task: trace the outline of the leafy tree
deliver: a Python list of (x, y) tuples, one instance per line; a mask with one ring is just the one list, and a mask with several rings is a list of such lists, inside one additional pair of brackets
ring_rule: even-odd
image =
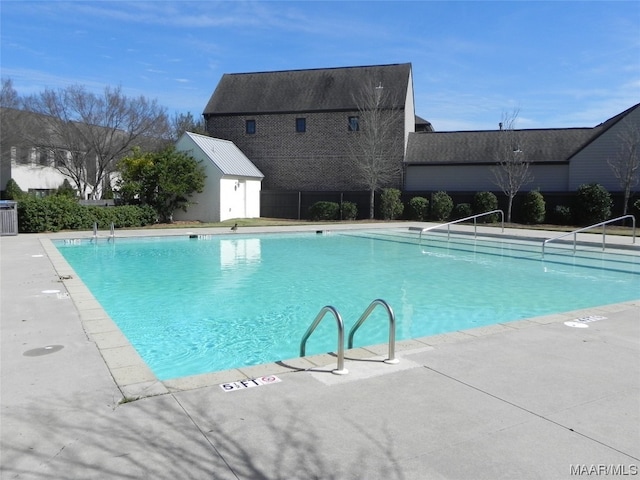
[(134, 149), (131, 155), (124, 158), (118, 164), (122, 176), (117, 183), (120, 195), (126, 203), (138, 203), (152, 206), (158, 214), (160, 221), (164, 223), (171, 223), (173, 212), (178, 209), (186, 210), (190, 203), (189, 198), (194, 192), (203, 192), (206, 176), (203, 168), (196, 159), (185, 153), (176, 151), (174, 147), (168, 147), (160, 152), (150, 152), (144, 153), (138, 148)]

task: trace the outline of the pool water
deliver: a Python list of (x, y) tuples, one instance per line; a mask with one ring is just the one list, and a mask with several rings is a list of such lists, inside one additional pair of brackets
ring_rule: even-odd
[[(236, 234), (117, 239), (113, 242), (55, 242), (59, 250), (160, 380), (288, 359), (298, 357), (301, 338), (323, 305), (335, 306), (345, 322), (345, 335), (374, 298), (382, 298), (390, 304), (396, 314), (397, 340), (407, 339), (640, 298), (640, 261), (638, 255), (578, 251), (575, 257), (567, 247), (548, 248), (542, 261), (540, 243), (490, 241), (470, 238), (450, 238), (429, 235), (418, 246), (417, 235), (403, 230), (248, 235)], [(353, 346), (380, 344), (388, 341), (388, 318), (383, 308), (377, 308), (357, 332)], [(336, 321), (328, 315), (307, 342), (306, 355), (337, 350)]]

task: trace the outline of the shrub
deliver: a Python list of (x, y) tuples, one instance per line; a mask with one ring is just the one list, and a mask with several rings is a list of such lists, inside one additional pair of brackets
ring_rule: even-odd
[(4, 193), (5, 198), (8, 200), (18, 200), (22, 198), (25, 194), (21, 189), (15, 180), (11, 178), (7, 182)]
[(559, 205), (555, 207), (553, 214), (553, 220), (556, 224), (565, 225), (569, 225), (571, 222), (572, 213), (570, 207)]
[(402, 215), (404, 208), (404, 206), (401, 200), (401, 194), (400, 190), (392, 188), (385, 188), (382, 192), (380, 200), (381, 202), (381, 211), (384, 220), (392, 220), (396, 219)]
[(522, 216), (524, 223), (531, 224), (543, 223), (545, 216), (545, 203), (543, 195), (537, 190), (526, 192), (522, 205)]
[(68, 179), (65, 179), (56, 192), (56, 195), (60, 195), (67, 196), (72, 198), (76, 198), (76, 191), (71, 185)]
[(337, 202), (320, 201), (315, 203), (309, 208), (308, 212), (310, 219), (314, 221), (325, 220), (338, 220), (340, 211), (340, 206)]
[[(496, 195), (491, 192), (478, 192), (474, 195), (473, 202), (473, 214), (479, 214), (499, 209), (498, 208), (498, 201)], [(492, 223), (498, 221), (498, 213), (477, 218), (477, 222)]]
[(441, 221), (445, 221), (449, 218), (453, 208), (453, 202), (450, 196), (445, 192), (441, 191), (433, 194), (432, 199), (432, 215), (436, 220)]
[(157, 214), (150, 206), (128, 206), (108, 207), (82, 206), (75, 199), (60, 195), (54, 195), (43, 198), (28, 196), (23, 197), (18, 203), (18, 221), (19, 231), (23, 233), (35, 233), (48, 231), (71, 230), (89, 230), (93, 228), (93, 224), (97, 223), (99, 229), (109, 229), (112, 222), (116, 228), (145, 226), (156, 222)]
[(608, 219), (611, 215), (612, 199), (608, 191), (602, 186), (593, 182), (592, 184), (584, 184), (579, 187), (576, 194), (573, 211), (576, 223), (579, 225), (588, 225), (598, 223)]
[(428, 216), (429, 202), (426, 198), (417, 196), (410, 199), (408, 203), (410, 218), (413, 220), (423, 221), (427, 219)]
[(342, 203), (342, 220), (356, 220), (358, 211), (357, 206), (355, 203), (346, 201)]
[(470, 203), (462, 203), (456, 205), (453, 210), (452, 215), (453, 219), (459, 219), (468, 217), (472, 215), (472, 209)]

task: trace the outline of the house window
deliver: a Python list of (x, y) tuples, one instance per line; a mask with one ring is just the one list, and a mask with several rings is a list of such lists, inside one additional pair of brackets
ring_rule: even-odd
[(49, 150), (47, 149), (41, 149), (43, 148), (36, 150), (37, 163), (42, 166), (48, 166), (50, 165), (49, 154)]
[(246, 120), (246, 133), (249, 134), (255, 134), (256, 132), (256, 121), (254, 120)]
[(351, 131), (359, 131), (359, 117), (357, 116), (350, 116), (348, 119), (348, 130)]
[(68, 154), (67, 151), (58, 149), (54, 151), (54, 166), (57, 167), (62, 167), (67, 165)]
[(296, 132), (301, 133), (307, 132), (306, 131), (306, 118), (296, 118)]
[(31, 148), (21, 147), (20, 147), (18, 151), (18, 162), (19, 164), (28, 165), (31, 163)]

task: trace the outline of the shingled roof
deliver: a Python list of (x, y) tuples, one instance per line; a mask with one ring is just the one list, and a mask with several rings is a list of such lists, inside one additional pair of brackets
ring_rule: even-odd
[[(410, 134), (405, 161), (410, 164), (433, 163), (453, 163), (457, 164), (495, 162), (495, 153), (498, 148), (500, 136), (506, 132), (496, 130), (491, 131), (431, 132)], [(590, 128), (520, 130), (513, 131), (526, 154), (529, 162), (550, 162), (565, 161), (595, 136), (602, 127)]]
[[(497, 130), (485, 131), (427, 132), (410, 133), (405, 160), (406, 164), (473, 164), (491, 163), (496, 161), (495, 154), (498, 148), (500, 135), (505, 132)], [(539, 129), (523, 130), (514, 130), (518, 140), (529, 161), (538, 163), (559, 162), (566, 162), (586, 146), (636, 109), (640, 108), (639, 103), (592, 128)]]
[(224, 74), (208, 103), (204, 111), (204, 115), (220, 115), (328, 111), (357, 110), (353, 96), (369, 83), (377, 85), (381, 84), (386, 88), (393, 89), (394, 94), (386, 97), (396, 99), (395, 105), (383, 105), (384, 108), (399, 107), (403, 108), (411, 71), (411, 63), (385, 65), (267, 72), (254, 73)]

